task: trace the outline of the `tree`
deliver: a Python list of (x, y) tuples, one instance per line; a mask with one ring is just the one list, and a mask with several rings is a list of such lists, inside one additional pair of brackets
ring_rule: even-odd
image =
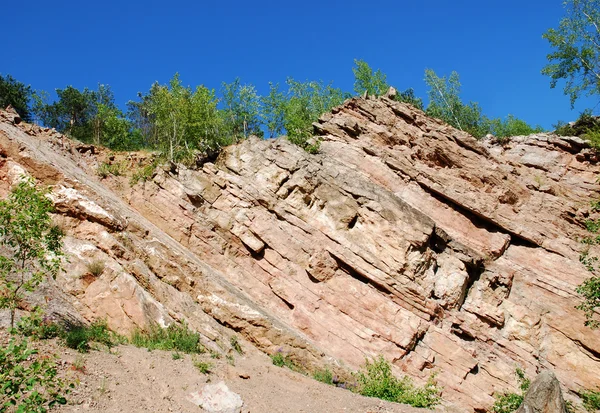
[(430, 69), (425, 69), (425, 81), (429, 88), (428, 94), (430, 101), (426, 111), (429, 116), (439, 118), (458, 129), (465, 131), (476, 137), (480, 137), (485, 135), (487, 131), (483, 123), (483, 119), (479, 105), (475, 101), (468, 104), (463, 104), (460, 98), (460, 90), (461, 86), (458, 73), (453, 70), (449, 78), (437, 76), (435, 72)]
[(60, 132), (69, 134), (73, 138), (83, 141), (92, 141), (94, 135), (92, 119), (93, 119), (95, 110), (94, 103), (96, 99), (96, 93), (86, 88), (82, 92), (70, 85), (63, 89), (56, 89), (58, 100), (52, 103), (47, 103), (47, 94), (36, 94), (34, 107), (37, 116), (44, 125), (55, 128)]
[(423, 100), (415, 95), (413, 88), (409, 88), (397, 94), (396, 95), (395, 100), (401, 102), (407, 103), (413, 106), (418, 109), (423, 110), (424, 108)]
[(29, 107), (29, 102), (32, 96), (32, 92), (30, 87), (18, 81), (10, 75), (5, 76), (0, 75), (0, 109), (4, 109), (10, 105), (17, 111), (23, 120), (28, 122), (31, 121), (31, 115)]
[(187, 158), (194, 150), (205, 151), (214, 151), (231, 142), (224, 132), (223, 118), (217, 108), (218, 101), (215, 96), (214, 90), (210, 90), (203, 86), (199, 86), (193, 91), (190, 86), (183, 86), (177, 72), (167, 85), (161, 85), (157, 82), (152, 85), (147, 95), (139, 94), (140, 102), (129, 102), (129, 115), (135, 126), (140, 132), (140, 140), (152, 148), (158, 149), (167, 155), (168, 159), (172, 161), (178, 161)]
[(48, 276), (55, 278), (61, 268), (62, 244), (62, 233), (58, 227), (54, 225), (49, 214), (53, 208), (52, 202), (46, 195), (48, 189), (38, 189), (32, 179), (24, 178), (10, 192), (7, 199), (0, 201), (0, 308), (6, 308), (10, 309), (11, 327), (14, 327), (14, 319), (16, 310), (27, 292), (31, 292)]
[(264, 121), (270, 136), (268, 137), (272, 138), (284, 132), (285, 108), (286, 98), (284, 93), (279, 90), (279, 84), (274, 84), (269, 81), (269, 94), (261, 98), (262, 104), (262, 114)]
[(253, 85), (242, 85), (240, 79), (236, 78), (231, 84), (222, 82), (222, 89), (224, 109), (224, 116), (225, 124), (230, 132), (234, 140), (245, 139), (251, 134), (262, 136), (261, 123), (261, 100)]
[(354, 90), (357, 95), (361, 95), (366, 91), (369, 96), (380, 96), (386, 93), (389, 88), (387, 81), (387, 76), (378, 69), (377, 71), (373, 72), (373, 69), (365, 61), (354, 59), (355, 67), (352, 69), (355, 77)]
[(559, 80), (565, 80), (564, 93), (570, 97), (572, 108), (576, 100), (583, 94), (589, 95), (600, 95), (600, 0), (568, 0), (563, 3), (566, 10), (566, 16), (561, 20), (557, 29), (550, 28), (542, 37), (547, 39), (555, 50), (547, 56), (550, 63), (542, 69), (542, 73), (551, 77), (551, 87), (554, 88)]
[(341, 104), (346, 99), (347, 95), (340, 90), (322, 82), (313, 81), (299, 82), (289, 77), (287, 83), (289, 88), (287, 101), (284, 106), (284, 126), (290, 141), (306, 149), (307, 147), (307, 140), (313, 135), (313, 128), (312, 124), (324, 113)]

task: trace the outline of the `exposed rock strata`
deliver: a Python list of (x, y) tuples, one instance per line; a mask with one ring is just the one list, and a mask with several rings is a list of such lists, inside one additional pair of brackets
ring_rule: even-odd
[[(266, 141), (251, 139), (226, 149), (215, 163), (206, 163), (198, 170), (180, 168), (160, 171), (150, 180), (133, 186), (112, 184), (113, 192), (83, 171), (95, 158), (72, 149), (63, 156), (64, 141), (47, 130), (48, 143), (27, 144), (26, 126), (0, 125), (0, 145), (10, 158), (41, 179), (57, 184), (54, 196), (71, 231), (67, 246), (73, 257), (71, 278), (65, 276), (60, 285), (75, 296), (74, 305), (87, 318), (110, 316), (117, 328), (125, 329), (151, 320), (187, 319), (208, 338), (218, 338), (219, 323), (237, 330), (263, 350), (298, 349), (311, 364), (323, 353), (356, 368), (367, 357), (381, 354), (409, 375), (424, 379), (436, 371), (446, 399), (479, 411), (493, 404), (492, 393), (514, 387), (514, 369), (519, 366), (531, 375), (550, 366), (566, 389), (573, 391), (600, 385), (600, 334), (583, 326), (583, 315), (573, 308), (579, 302), (574, 290), (589, 274), (578, 261), (591, 201), (599, 195), (597, 160), (581, 140), (543, 135), (515, 138), (504, 146), (478, 141), (404, 104), (382, 99), (353, 99), (323, 117), (315, 126), (322, 143), (319, 155), (311, 155), (283, 140)], [(110, 262), (107, 273), (85, 286), (84, 263), (97, 255)], [(8, 171), (10, 161), (0, 161), (0, 171)], [(130, 204), (124, 205), (115, 192)]]

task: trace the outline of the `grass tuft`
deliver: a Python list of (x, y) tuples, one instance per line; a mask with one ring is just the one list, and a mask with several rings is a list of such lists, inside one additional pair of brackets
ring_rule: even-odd
[(200, 354), (206, 351), (200, 342), (200, 335), (190, 330), (186, 324), (177, 324), (173, 323), (166, 328), (162, 328), (156, 324), (152, 325), (148, 331), (136, 330), (132, 333), (131, 343), (138, 347), (142, 347), (151, 350), (164, 350), (169, 351), (173, 350), (182, 352), (188, 354)]

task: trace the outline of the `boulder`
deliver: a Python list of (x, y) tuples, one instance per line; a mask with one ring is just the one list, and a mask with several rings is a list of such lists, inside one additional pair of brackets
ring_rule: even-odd
[(205, 385), (201, 391), (192, 393), (188, 396), (188, 400), (201, 408), (208, 413), (240, 413), (243, 406), (243, 402), (240, 396), (230, 390), (223, 381), (219, 381), (218, 383)]
[(531, 384), (520, 407), (514, 413), (566, 413), (566, 408), (559, 383), (556, 377), (552, 371), (546, 370), (538, 375)]

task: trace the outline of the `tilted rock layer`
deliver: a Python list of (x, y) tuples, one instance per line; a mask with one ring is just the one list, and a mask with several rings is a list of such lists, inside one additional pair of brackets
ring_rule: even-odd
[[(18, 166), (55, 187), (53, 198), (69, 231), (66, 246), (79, 273), (58, 281), (78, 313), (88, 319), (107, 316), (115, 328), (123, 330), (152, 321), (186, 320), (211, 341), (225, 333), (221, 326), (233, 328), (266, 352), (293, 351), (311, 366), (328, 356), (354, 369), (368, 358), (381, 354), (409, 376), (424, 380), (433, 372), (444, 389), (444, 398), (470, 409), (482, 410), (493, 404), (493, 393), (515, 387), (514, 368), (521, 367), (531, 376), (545, 368), (552, 368), (565, 388), (573, 392), (600, 385), (600, 334), (585, 327), (575, 288), (590, 275), (579, 261), (591, 201), (600, 195), (596, 180), (600, 171), (595, 154), (579, 139), (541, 135), (515, 138), (501, 146), (473, 138), (402, 103), (381, 99), (352, 99), (322, 117), (315, 126), (322, 144), (318, 155), (308, 154), (284, 140), (251, 139), (225, 149), (216, 161), (191, 170), (182, 166), (159, 170), (150, 180), (130, 186), (124, 178), (101, 180), (93, 175), (94, 149), (79, 147), (50, 132), (26, 125), (0, 124), (0, 142), (4, 155), (0, 168), (8, 183)], [(98, 256), (110, 263), (101, 277), (82, 276), (86, 261)]]

